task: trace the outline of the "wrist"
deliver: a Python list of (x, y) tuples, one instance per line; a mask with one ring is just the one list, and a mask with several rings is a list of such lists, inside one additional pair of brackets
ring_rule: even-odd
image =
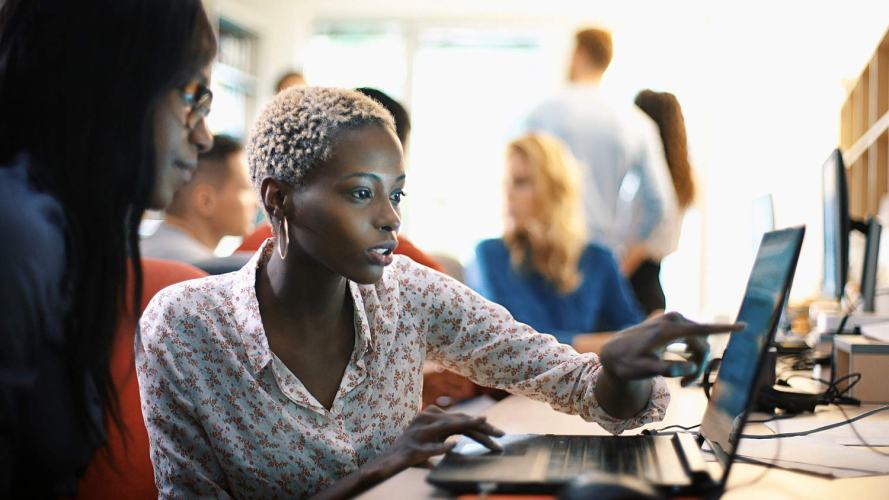
[(406, 461), (400, 454), (387, 451), (365, 465), (362, 476), (369, 481), (382, 481), (402, 471), (408, 466)]
[(610, 380), (616, 381), (620, 379), (613, 369), (614, 367), (612, 361), (611, 350), (607, 341), (600, 347), (599, 361), (602, 367), (602, 375), (607, 377)]
[(598, 378), (595, 389), (595, 395), (601, 407), (611, 416), (620, 419), (627, 419), (636, 415), (646, 407), (650, 399), (653, 388), (653, 381), (649, 378), (631, 380), (623, 379), (606, 370), (604, 366)]

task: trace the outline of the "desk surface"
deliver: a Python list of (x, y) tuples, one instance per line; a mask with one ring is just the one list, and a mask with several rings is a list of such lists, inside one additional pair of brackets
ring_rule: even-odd
[[(736, 462), (733, 466), (725, 498), (787, 499), (886, 498), (889, 487), (889, 475), (847, 479), (834, 479)], [(607, 434), (600, 426), (583, 421), (580, 417), (558, 413), (547, 405), (518, 396), (510, 396), (484, 412), (490, 422), (508, 433), (599, 434)], [(429, 485), (425, 480), (428, 470), (421, 468), (410, 468), (359, 497), (366, 500), (401, 498), (450, 498), (448, 494)], [(663, 422), (652, 424), (645, 427), (658, 428), (671, 424), (691, 425), (699, 423), (706, 407), (706, 401), (699, 387), (681, 388), (675, 380), (670, 380), (672, 399)], [(750, 424), (746, 432), (767, 432), (764, 424)], [(868, 418), (889, 420), (889, 414), (881, 413)]]

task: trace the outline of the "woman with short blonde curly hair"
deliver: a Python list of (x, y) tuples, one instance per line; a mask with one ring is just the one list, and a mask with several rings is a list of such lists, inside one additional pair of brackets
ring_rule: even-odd
[(566, 147), (556, 138), (543, 134), (527, 134), (511, 142), (507, 149), (505, 184), (506, 206), (506, 227), (503, 237), (482, 242), (476, 249), (476, 264), (470, 273), (470, 284), (488, 298), (505, 306), (516, 318), (540, 331), (551, 333), (564, 343), (571, 343), (577, 334), (617, 330), (641, 321), (642, 315), (626, 281), (619, 273), (615, 262), (608, 249), (587, 243), (580, 200), (578, 167)]
[(142, 318), (136, 343), (136, 367), (159, 498), (350, 498), (404, 469), (453, 449), (446, 437), (461, 433), (494, 450), (501, 432), (482, 419), (432, 408), (420, 411), (423, 363), (427, 358), (476, 382), (541, 400), (562, 411), (577, 414), (615, 433), (663, 418), (670, 396), (661, 375), (675, 373), (677, 368), (657, 358), (658, 350), (679, 337), (688, 337), (700, 367), (705, 351), (704, 335), (727, 326), (698, 325), (673, 315), (632, 327), (609, 343), (600, 355), (580, 354), (525, 325), (459, 282), (393, 252), (397, 242), (406, 177), (402, 150), (391, 115), (377, 103), (355, 91), (310, 87), (284, 90), (268, 105), (254, 125), (247, 149), (253, 179), (275, 232), (239, 271), (176, 284), (155, 295)]

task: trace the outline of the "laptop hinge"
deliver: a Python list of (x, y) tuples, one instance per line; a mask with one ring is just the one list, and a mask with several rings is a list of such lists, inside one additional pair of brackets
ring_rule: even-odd
[(712, 478), (702, 455), (700, 448), (697, 444), (695, 439), (691, 434), (685, 433), (675, 433), (672, 438), (673, 444), (676, 449), (688, 476), (697, 484), (712, 482)]

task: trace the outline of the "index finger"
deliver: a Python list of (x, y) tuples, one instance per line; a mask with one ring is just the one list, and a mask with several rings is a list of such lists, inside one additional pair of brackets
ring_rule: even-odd
[(704, 336), (719, 333), (739, 331), (745, 328), (747, 324), (742, 322), (734, 323), (697, 323), (689, 322), (687, 323), (671, 323), (665, 330), (665, 336), (667, 339), (674, 340), (686, 337)]

